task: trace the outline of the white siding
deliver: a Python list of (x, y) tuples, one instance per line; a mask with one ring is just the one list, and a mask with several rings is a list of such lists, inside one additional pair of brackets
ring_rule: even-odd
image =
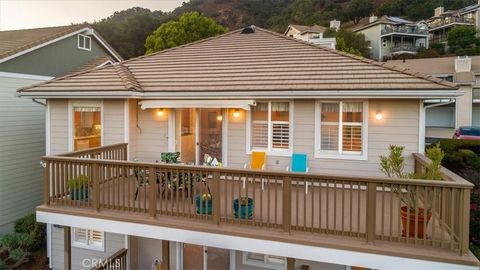
[(124, 134), (125, 130), (124, 125), (124, 99), (105, 99), (103, 102), (103, 134), (104, 136), (103, 141), (103, 145), (108, 145), (120, 143), (123, 143), (125, 138)]
[(11, 229), (14, 221), (35, 210), (35, 207), (41, 203), (42, 193), (42, 169), (39, 163), (40, 159), (45, 153), (45, 107), (33, 102), (29, 99), (20, 99), (14, 95), (18, 88), (41, 82), (36, 80), (0, 77), (0, 234)]
[(68, 100), (64, 99), (50, 99), (48, 101), (50, 113), (50, 155), (60, 154), (68, 152), (68, 143), (69, 145), (68, 131), (69, 119)]
[(135, 123), (131, 123), (131, 127), (130, 140), (136, 139), (134, 146), (134, 150), (131, 155), (131, 159), (137, 158), (138, 160), (146, 162), (154, 162), (160, 159), (161, 152), (165, 152), (168, 151), (168, 115), (166, 114), (161, 117), (157, 115), (155, 110), (141, 110), (139, 107), (138, 110), (131, 110), (130, 114), (138, 114), (138, 128)]
[[(413, 170), (413, 159), (411, 154), (418, 151), (418, 130), (419, 104), (417, 100), (370, 100), (368, 118), (368, 160), (351, 160), (323, 159), (314, 158), (315, 123), (314, 122), (315, 102), (311, 100), (296, 100), (294, 107), (294, 135), (293, 142), (294, 152), (308, 153), (310, 171), (316, 173), (364, 175), (383, 175), (379, 169), (379, 155), (387, 154), (389, 144), (396, 144), (405, 146), (406, 167), (407, 171)], [(228, 135), (228, 152), (229, 166), (239, 168), (249, 159), (246, 154), (245, 139), (246, 130), (245, 119), (234, 120), (229, 116)], [(285, 170), (290, 161), (290, 157), (267, 156), (267, 170)], [(385, 118), (380, 122), (375, 119), (376, 110), (381, 110)]]
[[(125, 235), (105, 232), (105, 252), (73, 247), (71, 251), (72, 253), (72, 270), (83, 269), (91, 269), (87, 263), (86, 267), (82, 266), (82, 261), (85, 259), (105, 259), (107, 258), (120, 249), (125, 247)], [(64, 233), (63, 228), (59, 228), (54, 226), (52, 229), (52, 265), (54, 270), (59, 269), (64, 269)]]

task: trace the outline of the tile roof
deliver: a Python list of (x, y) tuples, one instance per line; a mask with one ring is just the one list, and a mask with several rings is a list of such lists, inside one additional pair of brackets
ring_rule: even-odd
[(113, 57), (107, 56), (100, 56), (93, 58), (88, 61), (84, 64), (79, 66), (68, 73), (67, 75), (70, 75), (93, 69), (100, 66), (108, 61), (110, 61), (113, 63), (117, 61), (112, 58)]
[(302, 25), (298, 25), (292, 24), (290, 26), (296, 29), (302, 33), (307, 32), (317, 32), (324, 33), (327, 28), (322, 26), (316, 25), (317, 24), (310, 26)]
[(396, 69), (374, 61), (287, 37), (257, 27), (254, 34), (241, 34), (241, 29), (226, 34), (124, 61), (118, 66), (108, 66), (58, 78), (48, 82), (18, 90), (21, 92), (62, 92), (89, 91), (97, 93), (101, 91), (116, 91), (129, 90), (139, 92), (210, 92), (273, 91), (281, 90), (294, 91), (339, 90), (451, 90), (457, 88), (453, 84), (440, 79), (405, 70)]
[[(74, 25), (50, 27), (18, 30), (0, 31), (0, 60), (4, 58), (18, 53), (42, 44), (87, 27), (92, 28), (87, 24), (77, 24), (79, 25)], [(113, 52), (118, 59), (122, 59), (120, 55), (97, 33), (97, 37)]]

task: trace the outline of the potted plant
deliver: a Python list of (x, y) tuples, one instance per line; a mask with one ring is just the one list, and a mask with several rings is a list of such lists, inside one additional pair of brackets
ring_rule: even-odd
[(212, 213), (212, 199), (211, 194), (208, 193), (204, 193), (204, 194), (196, 196), (196, 208), (197, 214), (202, 214), (211, 215)]
[(247, 217), (250, 221), (253, 217), (253, 208), (254, 202), (253, 198), (243, 196), (239, 198), (235, 198), (233, 202), (234, 216), (236, 218), (247, 219)]
[(69, 189), (70, 195), (70, 199), (75, 200), (87, 200), (89, 197), (89, 180), (88, 176), (82, 174), (75, 178), (71, 179), (67, 181), (67, 185)]
[[(431, 190), (426, 190), (426, 195), (424, 205), (429, 205), (426, 209), (418, 205), (417, 190), (408, 187), (404, 189), (400, 188), (393, 189), (403, 204), (401, 207), (402, 236), (406, 236), (407, 232), (409, 237), (423, 238), (425, 233), (423, 229), (427, 227), (432, 215), (431, 208), (433, 198), (433, 194)], [(426, 150), (426, 156), (432, 161), (427, 167), (426, 171), (420, 174), (410, 173), (407, 174), (403, 172), (405, 165), (405, 160), (403, 156), (404, 146), (390, 145), (389, 148), (390, 152), (388, 156), (380, 156), (380, 170), (390, 177), (413, 179), (442, 180), (441, 170), (441, 164), (444, 154), (438, 144)], [(418, 230), (415, 236), (415, 228)]]

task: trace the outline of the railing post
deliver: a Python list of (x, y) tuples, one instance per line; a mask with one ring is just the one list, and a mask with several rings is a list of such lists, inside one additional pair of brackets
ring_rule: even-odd
[(156, 203), (157, 179), (156, 174), (156, 170), (154, 167), (150, 167), (149, 172), (149, 212), (151, 217), (155, 217), (156, 215), (157, 210)]
[(45, 163), (44, 176), (44, 203), (45, 205), (49, 205), (50, 203), (50, 162), (47, 160), (45, 160), (44, 165)]
[(221, 208), (220, 203), (220, 176), (219, 172), (215, 172), (213, 173), (212, 188), (212, 219), (215, 224), (219, 225), (220, 223), (220, 212)]
[(100, 209), (100, 196), (99, 177), (99, 167), (98, 163), (93, 163), (92, 166), (92, 184), (93, 202), (93, 206), (96, 211), (99, 211)]
[(467, 188), (463, 188), (461, 192), (462, 192), (463, 201), (461, 201), (461, 206), (462, 208), (460, 212), (460, 232), (461, 238), (460, 249), (461, 255), (463, 255), (468, 254), (469, 250), (469, 236), (470, 208), (470, 202), (471, 190)]
[(421, 175), (423, 172), (423, 167), (421, 163), (419, 161), (415, 155), (414, 156), (414, 171), (416, 175)]
[(285, 232), (290, 232), (291, 228), (291, 190), (292, 188), (291, 177), (287, 176), (288, 177), (284, 177), (283, 182), (283, 212), (283, 228)]
[(376, 195), (377, 191), (376, 190), (377, 184), (375, 183), (367, 183), (367, 219), (366, 234), (367, 242), (372, 242), (375, 240), (376, 234)]

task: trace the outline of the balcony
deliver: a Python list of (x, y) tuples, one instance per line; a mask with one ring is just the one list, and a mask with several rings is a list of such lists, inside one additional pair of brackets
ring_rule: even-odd
[(394, 26), (392, 27), (386, 27), (381, 30), (381, 35), (383, 36), (391, 34), (411, 35), (425, 36), (429, 36), (428, 30), (426, 30), (420, 29), (416, 27), (406, 27), (398, 26)]
[[(224, 234), (233, 234), (253, 238), (331, 247), (415, 258), (421, 257), (456, 263), (470, 264), (477, 262), (469, 255), (469, 216), (471, 183), (443, 168), (443, 181), (397, 179), (381, 177), (366, 177), (296, 173), (167, 164), (134, 162), (126, 161), (127, 144), (118, 144), (56, 156), (47, 156), (43, 158), (45, 169), (44, 204), (36, 210), (107, 219), (113, 219), (181, 228)], [(414, 154), (416, 172), (425, 171), (430, 161), (420, 154)], [(87, 189), (67, 183), (80, 175), (86, 176)], [(428, 209), (431, 214), (430, 222), (421, 222), (423, 209)]]
[(412, 45), (400, 45), (392, 47), (391, 48), (390, 50), (392, 54), (401, 54), (405, 53), (416, 54), (421, 47)]
[(447, 26), (452, 25), (450, 26), (457, 25), (469, 25), (474, 26), (476, 21), (472, 18), (454, 17), (446, 17), (444, 18), (435, 20), (429, 23), (428, 23), (430, 30), (431, 31), (441, 27)]

